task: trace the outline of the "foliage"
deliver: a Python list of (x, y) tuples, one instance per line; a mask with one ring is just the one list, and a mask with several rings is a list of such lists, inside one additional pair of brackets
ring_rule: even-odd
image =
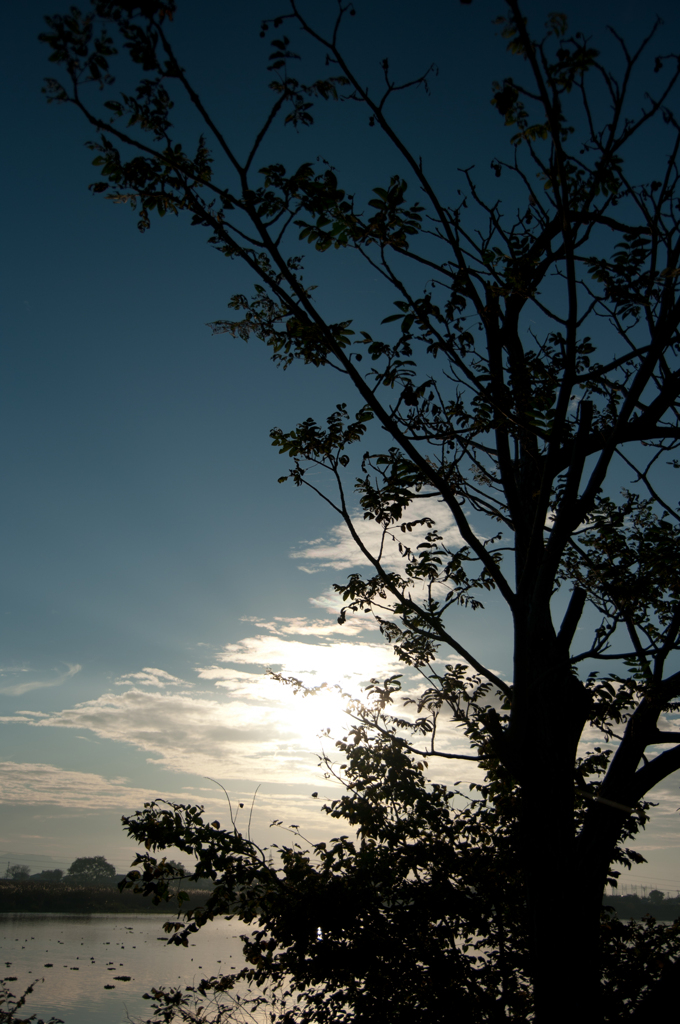
[(40, 873), (39, 878), (40, 880), (45, 881), (60, 882), (64, 874), (64, 872), (60, 869), (47, 869)]
[(626, 1019), (638, 1022), (657, 1019), (664, 1011), (677, 988), (677, 982), (680, 975), (680, 922), (669, 925), (658, 924), (652, 917), (647, 917), (642, 924), (631, 921), (624, 923), (614, 918), (607, 920), (603, 926), (603, 942), (605, 953), (603, 977), (603, 986), (610, 1020)]
[[(124, 821), (131, 837), (156, 849), (174, 846), (196, 859), (195, 877), (212, 879), (216, 886), (204, 906), (189, 913), (187, 925), (171, 921), (165, 926), (173, 941), (187, 945), (193, 932), (218, 915), (235, 916), (253, 930), (244, 938), (244, 952), (250, 966), (233, 976), (203, 980), (200, 993), (231, 991), (246, 983), (301, 1021), (333, 1021), (351, 1011), (358, 1019), (448, 1019), (452, 999), (465, 1011), (466, 1020), (493, 1019), (499, 985), (507, 1007), (521, 1019), (528, 1009), (527, 954), (523, 894), (508, 869), (507, 846), (515, 841), (506, 819), (491, 811), (485, 799), (469, 800), (463, 813), (451, 814), (455, 792), (439, 785), (427, 786), (423, 763), (414, 764), (400, 740), (372, 735), (359, 725), (341, 746), (347, 793), (324, 808), (331, 817), (346, 822), (359, 841), (343, 836), (305, 850), (301, 844), (276, 849), (278, 864), (233, 825), (231, 829), (203, 821), (202, 808), (156, 801)], [(172, 899), (170, 866), (147, 852), (136, 859), (142, 869), (129, 872), (127, 883), (159, 900)], [(304, 1002), (294, 1010), (285, 1008), (302, 991)], [(402, 985), (404, 965), (409, 964), (409, 986)]]
[(14, 864), (12, 865), (8, 864), (4, 878), (17, 881), (19, 880), (28, 879), (30, 876), (30, 866), (23, 864)]
[(77, 857), (70, 866), (65, 881), (77, 884), (98, 884), (114, 878), (116, 871), (115, 867), (107, 861), (104, 856)]
[[(358, 833), (305, 853), (299, 845), (280, 849), (278, 867), (238, 831), (204, 823), (199, 808), (152, 803), (126, 825), (151, 850), (177, 847), (197, 858), (196, 875), (218, 882), (203, 911), (193, 911), (188, 931), (221, 912), (256, 927), (245, 941), (251, 982), (296, 998), (279, 1016), (288, 1022), (372, 1017), (442, 1020), (455, 1002), (468, 1020), (553, 1020), (556, 991), (569, 1020), (587, 1003), (595, 1021), (651, 1007), (655, 997), (642, 975), (662, 989), (661, 949), (670, 968), (677, 964), (676, 932), (652, 925), (623, 929), (600, 921), (603, 887), (642, 856), (627, 844), (648, 821), (651, 789), (680, 767), (680, 734), (672, 729), (680, 695), (680, 517), (672, 477), (678, 461), (680, 210), (677, 161), (680, 127), (671, 106), (680, 76), (679, 56), (654, 53), (659, 23), (633, 49), (612, 29), (620, 72), (558, 13), (537, 33), (514, 0), (496, 24), (519, 73), (494, 81), (490, 98), (508, 135), (492, 165), (494, 178), (463, 170), (458, 187), (441, 189), (387, 112), (395, 94), (430, 77), (397, 84), (385, 59), (377, 91), (346, 59), (338, 39), (354, 7), (339, 3), (334, 28), (324, 35), (291, 0), (285, 13), (262, 26), (298, 33), (324, 57), (331, 77), (303, 82), (290, 73), (297, 55), (282, 31), (271, 43), (272, 107), (243, 160), (187, 79), (171, 42), (173, 0), (94, 0), (89, 10), (50, 18), (44, 38), (66, 78), (47, 80), (47, 99), (77, 106), (98, 133), (91, 147), (102, 176), (91, 189), (136, 210), (140, 231), (151, 227), (151, 214), (188, 214), (218, 252), (249, 267), (257, 281), (252, 296), (233, 295), (230, 318), (212, 324), (215, 332), (260, 339), (283, 369), (298, 360), (319, 372), (340, 372), (354, 397), (326, 417), (271, 432), (273, 442), (292, 462), (286, 478), (317, 493), (338, 512), (369, 568), (336, 585), (347, 614), (371, 612), (408, 670), (422, 673), (424, 685), (402, 694), (399, 678), (372, 682), (364, 705), (352, 708), (358, 726), (341, 744), (347, 795), (327, 809)], [(313, 103), (350, 100), (393, 145), (399, 171), (360, 197), (343, 188), (335, 168), (304, 162), (292, 170), (261, 155), (277, 121), (301, 128), (313, 125)], [(338, 249), (370, 269), (394, 295), (377, 331), (327, 319), (304, 269), (303, 252), (330, 260)], [(490, 595), (504, 605), (513, 630), (513, 679), (497, 674), (470, 640), (469, 614), (484, 611)], [(487, 779), (462, 806), (441, 786), (426, 784), (422, 765), (438, 757), (476, 761)], [(146, 854), (134, 883), (160, 900), (171, 896), (172, 868)], [(187, 98), (203, 133), (189, 149), (172, 123), (175, 93)], [(137, 86), (109, 100), (121, 51), (140, 70)], [(543, 904), (557, 877), (573, 913), (556, 928)], [(439, 747), (437, 725), (448, 717), (469, 741), (468, 753)], [(377, 550), (362, 536), (362, 517), (383, 531)]]
[(183, 876), (191, 874), (191, 871), (183, 864), (177, 860), (169, 859), (167, 862), (169, 866), (173, 869), (174, 873), (180, 878), (184, 877)]
[(23, 1009), (27, 1000), (38, 982), (34, 980), (20, 996), (15, 996), (9, 989), (5, 982), (0, 982), (0, 1024), (64, 1024), (63, 1020), (52, 1016), (47, 1022), (33, 1014), (29, 1017), (19, 1016), (19, 1011)]
[[(131, 837), (162, 849), (174, 845), (196, 859), (196, 877), (212, 878), (216, 887), (205, 905), (164, 926), (172, 942), (188, 945), (194, 932), (216, 916), (236, 917), (252, 930), (242, 937), (248, 966), (239, 972), (202, 979), (198, 986), (152, 990), (156, 1022), (240, 1021), (245, 1013), (265, 1009), (278, 1019), (315, 1022), (342, 1020), (449, 1021), (453, 1004), (465, 1021), (531, 1019), (526, 905), (507, 850), (515, 843), (508, 805), (516, 795), (496, 792), (492, 806), (486, 793), (473, 800), (443, 787), (427, 787), (422, 767), (415, 765), (399, 742), (373, 738), (358, 727), (340, 749), (346, 764), (346, 795), (324, 807), (326, 813), (358, 830), (359, 844), (344, 836), (304, 849), (301, 843), (279, 850), (279, 864), (236, 828), (205, 821), (202, 808), (156, 801), (124, 821)], [(651, 994), (673, 989), (680, 960), (680, 923), (622, 922), (604, 912), (602, 917), (603, 977), (607, 1022), (628, 1019)], [(161, 902), (173, 900), (169, 863), (145, 852), (125, 883)], [(544, 894), (543, 911), (557, 932), (568, 912), (557, 891)], [(464, 812), (451, 814), (455, 795), (466, 800)], [(258, 995), (242, 996), (243, 985)]]

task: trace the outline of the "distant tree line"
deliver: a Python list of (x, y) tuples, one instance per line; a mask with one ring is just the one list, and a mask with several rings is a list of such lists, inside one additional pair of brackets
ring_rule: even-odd
[[(16, 882), (9, 880), (0, 880), (0, 913), (55, 913), (72, 914), (115, 913), (148, 913), (164, 915), (166, 919), (174, 915), (165, 904), (154, 904), (152, 900), (127, 890), (121, 893), (115, 886), (109, 884), (80, 886), (40, 881), (31, 879)], [(211, 883), (204, 883), (204, 887), (187, 893), (188, 903), (183, 905), (182, 909), (194, 910), (204, 906), (212, 891)]]
[[(157, 905), (142, 896), (134, 895), (128, 891), (119, 893), (116, 889), (127, 876), (116, 873), (115, 867), (103, 856), (76, 858), (66, 872), (60, 869), (48, 869), (31, 875), (29, 865), (8, 863), (4, 876), (0, 881), (0, 912), (87, 913), (128, 913), (149, 912), (168, 914), (167, 905)], [(177, 889), (193, 890), (188, 898), (191, 908), (202, 906), (213, 886), (210, 880), (194, 881), (186, 867), (177, 861), (172, 860), (167, 862), (177, 883)]]
[[(75, 859), (65, 873), (62, 869), (47, 869), (31, 874), (30, 865), (8, 863), (3, 879), (13, 881), (56, 882), (62, 881), (71, 885), (90, 885), (116, 884), (124, 878), (124, 874), (117, 874), (116, 869), (103, 855), (88, 857), (79, 857)], [(189, 870), (177, 861), (169, 859), (168, 864), (180, 878), (190, 874)]]
[[(26, 881), (39, 882), (62, 882), (72, 885), (99, 886), (109, 884), (118, 884), (126, 875), (116, 873), (116, 868), (102, 855), (88, 857), (79, 857), (75, 859), (65, 873), (61, 868), (47, 869), (32, 874), (28, 864), (8, 863), (3, 879), (16, 882)], [(176, 860), (170, 860), (166, 863), (172, 868), (176, 876), (180, 878), (190, 875), (190, 870)], [(187, 878), (188, 887), (195, 887), (191, 881)]]
[(680, 919), (680, 897), (666, 896), (661, 890), (653, 889), (646, 898), (635, 894), (614, 895), (607, 897), (603, 901), (606, 907), (611, 907), (620, 919), (635, 919), (640, 920), (649, 915), (657, 920), (672, 921)]
[[(8, 864), (4, 877), (6, 881), (23, 883), (19, 886), (3, 886), (0, 882), (0, 910), (7, 912), (58, 912), (81, 913), (108, 912), (142, 912), (167, 913), (167, 905), (155, 905), (149, 900), (128, 891), (120, 895), (110, 890), (127, 876), (117, 874), (114, 866), (102, 856), (76, 858), (65, 873), (60, 869), (49, 869), (31, 875), (29, 866), (24, 864)], [(674, 921), (680, 918), (680, 896), (669, 896), (657, 889), (652, 889), (645, 898), (635, 894), (610, 895), (603, 900), (605, 907), (612, 910), (620, 920), (642, 920), (648, 915), (660, 921)], [(190, 898), (190, 909), (201, 905), (205, 893), (214, 887), (208, 879), (197, 882), (189, 877), (189, 872), (185, 866), (174, 860), (168, 860), (167, 865), (172, 868), (183, 889), (196, 890)], [(39, 883), (54, 883), (63, 882), (59, 892), (51, 885), (45, 886)], [(88, 888), (89, 892), (74, 892), (74, 887)], [(546, 899), (546, 909), (551, 902)]]
[(59, 882), (63, 880), (71, 884), (82, 885), (98, 885), (116, 882), (116, 869), (103, 855), (76, 858), (69, 867), (65, 876), (62, 869), (47, 869), (35, 874), (31, 874), (30, 867), (25, 864), (14, 864), (8, 863), (4, 878), (11, 881), (34, 881)]

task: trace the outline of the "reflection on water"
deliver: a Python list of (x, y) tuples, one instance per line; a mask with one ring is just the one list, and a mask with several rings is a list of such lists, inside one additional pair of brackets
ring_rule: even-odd
[(168, 944), (162, 929), (164, 917), (155, 915), (82, 915), (0, 914), (0, 957), (3, 977), (13, 992), (18, 994), (35, 979), (44, 978), (44, 983), (37, 985), (24, 1012), (44, 1017), (52, 1015), (63, 1018), (66, 1024), (128, 1024), (130, 1017), (148, 1017), (151, 1007), (142, 997), (152, 986), (190, 984), (201, 977), (238, 970), (244, 965), (238, 936), (244, 930), (238, 921), (219, 921), (208, 924), (196, 935), (188, 949)]

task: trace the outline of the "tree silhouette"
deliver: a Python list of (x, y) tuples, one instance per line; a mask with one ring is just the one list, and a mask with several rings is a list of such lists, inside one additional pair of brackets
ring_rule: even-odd
[(65, 881), (80, 884), (100, 884), (111, 880), (116, 874), (116, 868), (106, 860), (104, 856), (77, 857), (70, 866)]
[[(94, 2), (89, 13), (54, 16), (44, 37), (67, 77), (47, 82), (48, 99), (76, 105), (99, 134), (92, 144), (102, 179), (90, 187), (137, 211), (140, 230), (149, 229), (152, 213), (188, 214), (219, 252), (248, 266), (258, 282), (252, 295), (231, 298), (232, 317), (212, 324), (214, 331), (261, 339), (283, 368), (299, 359), (313, 371), (341, 373), (350, 402), (271, 436), (292, 467), (286, 478), (319, 494), (339, 513), (370, 569), (337, 586), (347, 614), (370, 611), (406, 666), (419, 669), (427, 681), (400, 710), (400, 679), (373, 681), (342, 750), (348, 794), (327, 809), (359, 830), (359, 840), (315, 847), (315, 861), (291, 846), (277, 869), (237, 830), (205, 825), (198, 809), (151, 805), (126, 823), (134, 836), (161, 850), (173, 844), (199, 857), (199, 875), (220, 881), (205, 911), (194, 913), (192, 928), (218, 913), (236, 914), (261, 928), (247, 944), (253, 981), (296, 985), (301, 999), (285, 1020), (339, 1020), (349, 1004), (362, 1019), (387, 1006), (392, 1019), (446, 1019), (456, 999), (465, 1019), (556, 1019), (572, 1020), (587, 1004), (595, 1021), (642, 1006), (652, 983), (661, 991), (677, 951), (667, 931), (622, 932), (600, 922), (603, 888), (640, 856), (625, 845), (647, 821), (650, 789), (680, 767), (680, 735), (668, 722), (680, 695), (679, 518), (672, 481), (678, 444), (680, 224), (677, 158), (680, 128), (672, 108), (680, 62), (662, 46), (658, 23), (633, 49), (612, 29), (621, 71), (615, 75), (590, 41), (555, 13), (536, 32), (514, 0), (497, 23), (519, 69), (490, 90), (501, 130), (492, 185), (468, 169), (446, 193), (388, 115), (386, 101), (413, 83), (397, 83), (384, 60), (382, 90), (368, 88), (340, 49), (339, 34), (354, 8), (339, 3), (334, 28), (325, 35), (292, 0), (284, 14), (263, 24), (279, 33), (271, 45), (273, 105), (244, 159), (191, 85), (172, 42), (173, 1)], [(343, 188), (334, 169), (305, 162), (293, 170), (259, 156), (273, 125), (311, 126), (313, 102), (350, 99), (394, 147), (395, 174), (361, 198)], [(350, 302), (342, 322), (329, 322), (303, 270), (303, 251), (331, 256), (337, 249), (364, 262), (394, 293), (379, 333), (361, 328)], [(492, 591), (503, 601), (513, 629), (512, 679), (502, 678), (468, 642), (467, 611), (479, 612)], [(488, 775), (470, 808), (452, 811), (452, 792), (423, 782), (426, 758), (475, 759)], [(285, 32), (297, 32), (324, 56), (332, 74), (306, 83), (293, 76), (294, 47)], [(203, 133), (192, 151), (179, 141), (171, 119), (175, 90), (188, 100)], [(467, 755), (437, 747), (435, 730), (442, 713), (458, 723), (471, 743)], [(109, 100), (121, 37), (126, 58), (140, 69), (139, 85)], [(138, 881), (159, 898), (168, 894), (163, 872), (149, 853)], [(559, 925), (546, 910), (545, 897), (558, 880), (570, 913)], [(362, 520), (378, 524), (383, 542), (373, 549), (362, 534)], [(630, 981), (637, 961), (655, 965), (632, 995)], [(476, 962), (460, 951), (477, 936), (487, 952)], [(648, 70), (651, 86), (637, 92), (637, 77)], [(638, 934), (640, 957), (623, 957)]]
[(5, 874), (5, 878), (16, 881), (21, 880), (27, 880), (30, 876), (30, 868), (28, 865), (16, 863), (18, 864), (8, 864)]

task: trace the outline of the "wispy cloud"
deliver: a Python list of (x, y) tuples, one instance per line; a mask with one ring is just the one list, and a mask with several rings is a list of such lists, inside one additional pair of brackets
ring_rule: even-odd
[[(329, 614), (334, 614), (337, 618), (343, 606), (343, 603), (339, 594), (332, 589), (329, 589), (319, 595), (309, 599), (309, 603), (314, 607), (322, 610)], [(364, 622), (363, 628), (371, 628), (372, 624), (372, 620), (368, 617), (356, 618), (348, 618), (345, 624), (346, 627), (350, 622), (359, 623)]]
[[(230, 828), (232, 814), (238, 828), (246, 832), (251, 822), (255, 840), (266, 845), (277, 838), (269, 829), (274, 820), (282, 820), (284, 827), (294, 824), (299, 826), (303, 834), (313, 841), (328, 837), (329, 819), (320, 811), (324, 799), (333, 799), (338, 788), (318, 779), (308, 789), (266, 792), (266, 786), (255, 793), (256, 785), (230, 782), (227, 792), (208, 780), (200, 780), (197, 785), (165, 789), (150, 789), (132, 785), (125, 778), (108, 778), (100, 774), (65, 770), (50, 764), (32, 763), (0, 762), (0, 804), (31, 806), (34, 816), (38, 807), (44, 808), (39, 818), (50, 819), (49, 808), (67, 808), (78, 813), (96, 811), (115, 811), (129, 813), (141, 808), (145, 802), (161, 798), (180, 803), (197, 803), (206, 807), (207, 821), (217, 817), (223, 827)], [(15, 842), (20, 838), (42, 838), (37, 836), (15, 835), (11, 838), (0, 837), (0, 843)], [(319, 799), (311, 799), (312, 790), (319, 792)]]
[(189, 687), (193, 684), (170, 674), (161, 669), (150, 667), (145, 667), (140, 672), (132, 673), (128, 673), (120, 677), (115, 681), (115, 685), (120, 686), (132, 685), (141, 686), (151, 686), (159, 688), (163, 688), (167, 686), (178, 686)]
[[(385, 678), (402, 668), (388, 644), (358, 638), (367, 627), (375, 637), (374, 621), (357, 617), (342, 628), (333, 616), (277, 617), (270, 620), (247, 620), (257, 627), (257, 633), (223, 647), (212, 664), (196, 666), (198, 679), (217, 688), (211, 693), (190, 691), (191, 684), (161, 668), (149, 666), (116, 679), (115, 691), (52, 713), (28, 710), (0, 719), (42, 729), (74, 729), (80, 735), (134, 746), (148, 754), (149, 761), (171, 770), (222, 778), (255, 780), (266, 779), (289, 783), (311, 778), (318, 784), (319, 732), (344, 720), (344, 703), (333, 687), (356, 693), (372, 678)], [(305, 699), (269, 676), (270, 670), (299, 678), (310, 685), (328, 684), (323, 694)], [(72, 666), (69, 675), (79, 668)]]
[[(317, 538), (302, 545), (300, 549), (291, 553), (291, 558), (302, 560), (308, 564), (298, 566), (301, 570), (309, 573), (331, 568), (336, 570), (364, 566), (369, 564), (347, 529), (346, 524), (342, 523), (333, 527), (328, 538)], [(417, 525), (412, 531), (403, 532), (398, 523), (385, 534), (382, 525), (358, 515), (353, 518), (353, 525), (366, 547), (375, 558), (382, 550), (382, 562), (387, 569), (396, 569), (403, 565), (403, 556), (398, 549), (400, 543), (414, 550), (424, 539), (430, 527)], [(448, 508), (441, 502), (433, 498), (424, 498), (413, 503), (404, 516), (403, 522), (413, 521), (428, 517), (433, 520), (446, 545), (453, 550), (461, 547), (464, 542)]]
[(237, 699), (219, 700), (180, 693), (151, 692), (138, 689), (108, 694), (55, 713), (6, 715), (1, 721), (21, 723), (38, 728), (59, 728), (88, 730), (98, 737), (134, 746), (150, 754), (149, 761), (172, 770), (223, 778), (259, 779), (265, 776), (289, 783), (314, 776), (318, 743), (315, 737), (320, 728), (308, 710), (312, 705), (293, 698), (287, 688), (280, 686), (282, 700), (277, 703), (270, 699), (252, 700)]
[[(0, 689), (0, 693), (10, 696), (20, 696), (33, 690), (49, 688), (59, 686), (82, 670), (82, 666), (77, 664), (69, 664), (66, 671), (59, 674), (55, 679), (49, 680), (24, 682), (5, 687)], [(26, 671), (26, 669), (19, 669), (16, 671)]]
[[(338, 690), (360, 697), (362, 687), (371, 681), (402, 673), (413, 694), (423, 681), (397, 659), (389, 644), (376, 640), (374, 620), (360, 615), (341, 628), (333, 616), (275, 617), (269, 620), (247, 620), (258, 632), (223, 647), (211, 663), (197, 666), (196, 673), (204, 689), (191, 691), (187, 682), (161, 668), (146, 667), (117, 678), (115, 691), (55, 712), (19, 711), (0, 720), (39, 729), (75, 729), (79, 739), (104, 740), (136, 747), (148, 755), (147, 760), (169, 770), (223, 779), (294, 784), (320, 783), (318, 755), (322, 748), (320, 734), (330, 727), (333, 736), (342, 735), (350, 724), (345, 714), (346, 701)], [(304, 697), (271, 677), (271, 671), (298, 678), (309, 686), (325, 686), (316, 696)], [(451, 723), (441, 723), (441, 735), (463, 751), (466, 741)], [(333, 738), (323, 740), (332, 754)], [(212, 684), (216, 689), (206, 693), (205, 684)], [(121, 794), (106, 790), (112, 800)]]
[(4, 762), (0, 764), (0, 802), (7, 804), (47, 804), (72, 807), (101, 809), (116, 808), (132, 808), (160, 795), (149, 790), (127, 785), (126, 779), (107, 779), (100, 774), (65, 770), (48, 764)]
[(377, 630), (378, 626), (374, 619), (362, 616), (349, 617), (344, 624), (338, 623), (337, 616), (342, 605), (337, 600), (337, 596), (331, 592), (318, 598), (310, 599), (310, 603), (329, 612), (335, 612), (334, 619), (311, 619), (304, 617), (275, 617), (270, 620), (264, 620), (254, 617), (244, 617), (242, 621), (251, 623), (274, 634), (281, 635), (312, 636), (322, 638), (334, 635), (355, 636), (369, 630)]

